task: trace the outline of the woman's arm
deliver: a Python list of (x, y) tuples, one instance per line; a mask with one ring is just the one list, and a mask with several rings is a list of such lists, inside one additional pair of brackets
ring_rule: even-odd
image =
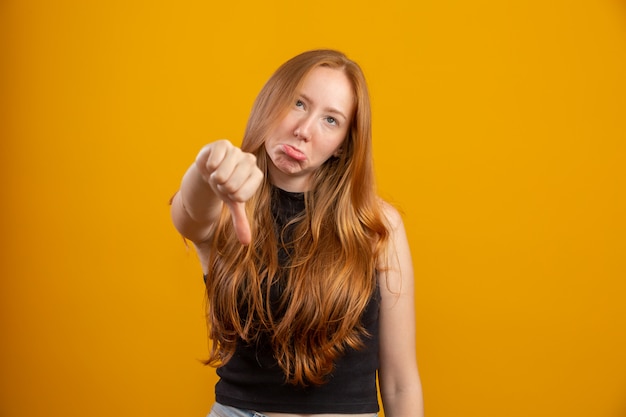
[(382, 271), (379, 276), (382, 299), (380, 313), (380, 356), (379, 379), (385, 417), (423, 417), (423, 401), (421, 383), (417, 366), (415, 336), (414, 281), (411, 255), (403, 223), (399, 213), (388, 204), (383, 203), (383, 211), (391, 228), (391, 233), (388, 248), (382, 260)]
[(227, 204), (230, 209), (238, 238), (242, 243), (247, 244), (251, 242), (250, 229), (244, 206), (245, 201), (251, 198), (262, 182), (263, 174), (257, 166), (255, 156), (249, 153), (245, 153), (224, 139), (205, 146), (198, 154), (195, 161), (187, 171), (183, 178), (180, 189), (172, 199), (171, 214), (174, 225), (182, 235), (197, 244), (201, 244), (210, 238), (214, 224), (218, 220), (223, 204)]

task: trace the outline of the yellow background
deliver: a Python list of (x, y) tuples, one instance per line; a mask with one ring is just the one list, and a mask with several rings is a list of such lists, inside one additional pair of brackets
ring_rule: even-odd
[(5, 0), (0, 2), (1, 62), (1, 178), (0, 415), (4, 417), (204, 416), (213, 400), (214, 372), (198, 363), (207, 355), (201, 272), (193, 251), (187, 251), (170, 223), (167, 202), (201, 145), (217, 138), (240, 140), (252, 101), (266, 79), (281, 62), (304, 50), (321, 47), (339, 48), (361, 63), (369, 80), (373, 101), (376, 162), (380, 193), (404, 211), (416, 270), (418, 352), (428, 417), (564, 416), (626, 417), (626, 5), (616, 0), (487, 0), (349, 1), (332, 3), (280, 1), (157, 1)]

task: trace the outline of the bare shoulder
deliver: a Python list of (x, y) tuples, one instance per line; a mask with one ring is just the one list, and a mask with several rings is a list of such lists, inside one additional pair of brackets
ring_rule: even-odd
[(390, 228), (392, 232), (399, 229), (403, 229), (403, 223), (402, 216), (399, 210), (391, 204), (381, 198), (378, 199), (381, 211), (387, 224)]
[(380, 255), (378, 262), (379, 271), (381, 271), (379, 278), (386, 288), (391, 290), (390, 292), (395, 294), (411, 287), (407, 283), (413, 281), (413, 275), (411, 254), (402, 216), (399, 210), (391, 204), (379, 198), (381, 210), (388, 228), (389, 234), (385, 248)]
[(194, 244), (202, 269), (203, 273), (206, 274), (208, 270), (208, 266), (211, 250), (211, 245), (209, 241), (204, 241), (202, 242), (195, 242)]

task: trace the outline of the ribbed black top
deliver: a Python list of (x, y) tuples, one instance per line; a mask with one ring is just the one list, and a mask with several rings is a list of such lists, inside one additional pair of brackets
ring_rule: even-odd
[[(261, 339), (257, 344), (249, 345), (239, 339), (234, 355), (228, 363), (217, 370), (220, 379), (215, 387), (216, 401), (224, 405), (257, 411), (312, 414), (321, 413), (343, 413), (350, 414), (379, 412), (377, 397), (376, 374), (378, 366), (378, 342), (379, 336), (378, 325), (380, 294), (378, 289), (365, 311), (361, 320), (371, 337), (364, 338), (365, 348), (358, 350), (348, 349), (345, 354), (336, 361), (334, 370), (324, 385), (303, 387), (286, 383), (284, 374), (274, 358), (271, 347)], [(276, 223), (276, 230), (279, 234), (286, 224), (305, 209), (304, 193), (292, 193), (275, 188), (272, 209)], [(279, 261), (284, 265), (289, 259), (288, 247), (279, 249)]]

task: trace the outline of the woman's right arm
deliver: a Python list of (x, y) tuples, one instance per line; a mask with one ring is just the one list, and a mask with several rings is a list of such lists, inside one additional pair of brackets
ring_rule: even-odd
[(243, 151), (226, 140), (221, 140), (204, 146), (183, 177), (180, 188), (172, 200), (171, 213), (174, 225), (183, 236), (197, 244), (205, 242), (210, 238), (214, 225), (219, 218), (223, 204), (227, 205), (230, 211), (238, 238), (244, 245), (251, 242), (250, 228), (245, 211), (245, 202), (253, 196), (263, 180), (263, 175), (256, 163), (255, 155)]

